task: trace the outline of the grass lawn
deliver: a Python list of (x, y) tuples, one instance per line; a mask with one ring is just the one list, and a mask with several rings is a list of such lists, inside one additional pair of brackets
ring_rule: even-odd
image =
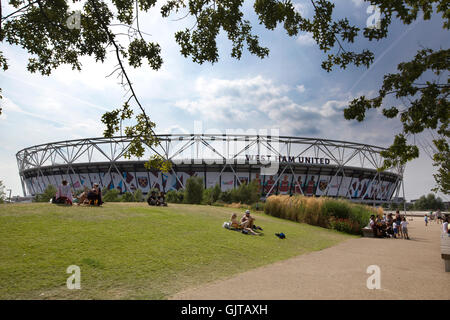
[[(163, 299), (183, 289), (233, 275), (254, 268), (315, 250), (320, 250), (352, 237), (334, 231), (271, 217), (261, 213), (255, 213), (256, 223), (264, 229), (264, 236), (251, 236), (222, 228), (223, 221), (228, 221), (232, 212), (242, 215), (243, 210), (239, 209), (205, 206), (171, 204), (167, 207), (157, 208), (138, 203), (108, 203), (99, 208), (81, 207), (65, 207), (41, 203), (0, 205), (0, 299)], [(81, 290), (69, 290), (66, 286), (67, 275), (66, 270), (69, 265), (78, 265), (81, 269)], [(281, 240), (274, 236), (275, 232), (285, 232), (287, 240)]]

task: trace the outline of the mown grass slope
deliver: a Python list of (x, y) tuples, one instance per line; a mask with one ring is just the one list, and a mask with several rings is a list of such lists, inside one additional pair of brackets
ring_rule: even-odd
[[(321, 228), (279, 219), (260, 213), (255, 214), (257, 225), (264, 227), (264, 236), (250, 236), (222, 228), (222, 223), (228, 220), (233, 211), (242, 216), (243, 210), (238, 209), (206, 206), (172, 204), (167, 207), (157, 208), (137, 203), (108, 203), (101, 207), (66, 207), (47, 204), (30, 204), (0, 205), (0, 299), (163, 299), (181, 290), (301, 254), (331, 246), (351, 236)], [(67, 275), (66, 270), (71, 264), (81, 267), (81, 290), (69, 290), (66, 286)], [(285, 232), (287, 240), (281, 240), (274, 236), (274, 232)]]

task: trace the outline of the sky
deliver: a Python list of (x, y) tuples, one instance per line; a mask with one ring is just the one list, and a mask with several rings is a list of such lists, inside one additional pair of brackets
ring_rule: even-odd
[[(378, 110), (369, 112), (365, 122), (348, 121), (343, 118), (343, 110), (353, 98), (363, 95), (374, 97), (381, 85), (384, 74), (396, 72), (397, 64), (412, 59), (417, 50), (426, 47), (434, 49), (447, 48), (450, 41), (449, 32), (442, 29), (442, 21), (439, 16), (427, 21), (420, 19), (408, 26), (394, 20), (387, 39), (371, 42), (361, 38), (354, 44), (344, 46), (349, 50), (359, 51), (366, 48), (374, 52), (375, 60), (370, 68), (349, 66), (346, 70), (336, 68), (329, 74), (319, 66), (325, 57), (308, 33), (302, 33), (290, 38), (281, 26), (269, 31), (259, 24), (252, 8), (252, 2), (246, 1), (243, 7), (245, 17), (252, 22), (253, 32), (259, 36), (261, 44), (270, 48), (270, 55), (263, 60), (245, 51), (240, 60), (231, 58), (231, 45), (223, 32), (218, 36), (219, 62), (199, 65), (182, 56), (174, 38), (174, 32), (192, 26), (193, 20), (179, 19), (183, 14), (174, 14), (164, 19), (160, 17), (159, 4), (148, 13), (140, 16), (141, 29), (148, 33), (146, 40), (160, 43), (164, 62), (161, 70), (155, 71), (145, 64), (139, 69), (128, 68), (128, 73), (134, 84), (136, 92), (159, 133), (173, 133), (192, 132), (196, 121), (202, 121), (203, 130), (216, 129), (224, 132), (228, 129), (279, 129), (281, 135), (337, 139), (388, 147), (402, 127), (399, 119), (385, 119)], [(88, 57), (82, 59), (83, 71), (74, 71), (68, 66), (61, 66), (49, 76), (29, 73), (26, 69), (29, 54), (20, 48), (0, 43), (0, 49), (8, 59), (10, 69), (0, 73), (0, 86), (3, 92), (3, 113), (0, 117), (0, 179), (13, 195), (21, 195), (22, 191), (15, 156), (17, 151), (36, 144), (71, 139), (102, 136), (104, 128), (100, 121), (102, 113), (121, 106), (126, 97), (125, 92), (114, 76), (108, 77), (116, 63), (111, 53), (103, 65)], [(422, 147), (431, 141), (431, 134), (425, 133), (412, 138), (421, 149), (420, 157), (407, 164), (404, 177), (406, 200), (415, 199), (430, 192), (434, 184), (432, 160)], [(361, 28), (365, 27), (370, 14), (367, 10), (369, 4), (361, 0), (337, 0), (335, 11), (335, 18), (349, 17), (350, 22)], [(293, 6), (305, 16), (309, 17), (314, 13), (309, 0), (295, 0)], [(447, 202), (450, 198), (439, 194)]]

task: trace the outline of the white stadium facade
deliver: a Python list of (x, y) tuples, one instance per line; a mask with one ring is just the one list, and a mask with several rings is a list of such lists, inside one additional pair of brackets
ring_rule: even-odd
[[(188, 178), (192, 176), (202, 177), (206, 189), (219, 184), (222, 190), (229, 190), (249, 181), (257, 180), (264, 198), (272, 194), (300, 194), (311, 196), (343, 197), (356, 202), (377, 203), (389, 202), (397, 197), (402, 188), (404, 167), (400, 166), (383, 171), (379, 170), (383, 162), (380, 152), (385, 149), (380, 147), (357, 143), (314, 138), (279, 136), (212, 134), (172, 134), (170, 135), (158, 135), (159, 142), (157, 146), (146, 147), (146, 152), (141, 159), (125, 158), (124, 154), (128, 149), (131, 139), (126, 137), (100, 138), (89, 138), (48, 143), (23, 149), (16, 154), (24, 195), (35, 195), (43, 192), (48, 185), (60, 185), (63, 179), (67, 180), (74, 189), (81, 189), (99, 183), (102, 188), (115, 188), (123, 192), (132, 192), (139, 188), (146, 194), (153, 188), (166, 191), (183, 189)], [(146, 169), (144, 165), (148, 158), (156, 153), (172, 162), (172, 169), (167, 173)]]

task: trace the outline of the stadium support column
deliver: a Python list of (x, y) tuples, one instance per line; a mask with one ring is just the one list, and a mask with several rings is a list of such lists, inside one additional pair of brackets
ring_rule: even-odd
[(23, 171), (23, 158), (19, 157), (18, 153), (17, 155), (16, 153), (16, 159), (19, 170), (19, 174), (21, 182), (23, 194), (23, 196), (27, 196), (26, 191), (24, 180), (25, 178)]
[(405, 192), (404, 187), (403, 172), (402, 175), (401, 181), (402, 187), (403, 199), (404, 215), (406, 215), (406, 203)]
[(25, 187), (24, 178), (22, 174), (20, 174), (20, 178), (22, 187), (23, 195), (24, 197), (27, 196)]

